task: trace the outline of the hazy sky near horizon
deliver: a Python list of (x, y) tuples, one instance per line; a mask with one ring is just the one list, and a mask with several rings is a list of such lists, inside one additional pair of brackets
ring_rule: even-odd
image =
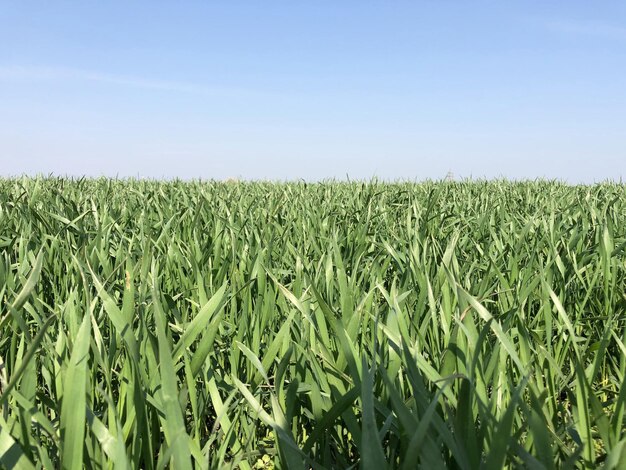
[(0, 1), (0, 175), (47, 173), (96, 176), (275, 179), (371, 178), (396, 179), (442, 178), (451, 170), (457, 177), (557, 178), (572, 182), (589, 182), (626, 177), (626, 2), (620, 1), (330, 1), (235, 1), (203, 2), (68, 2)]

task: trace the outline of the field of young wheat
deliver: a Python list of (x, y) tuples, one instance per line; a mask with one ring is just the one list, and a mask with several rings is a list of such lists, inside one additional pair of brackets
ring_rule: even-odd
[(385, 468), (625, 468), (626, 340), (626, 185), (570, 186), (556, 182), (294, 183), (163, 182), (101, 179), (15, 178), (0, 180), (0, 465), (9, 468), (280, 468), (284, 469)]

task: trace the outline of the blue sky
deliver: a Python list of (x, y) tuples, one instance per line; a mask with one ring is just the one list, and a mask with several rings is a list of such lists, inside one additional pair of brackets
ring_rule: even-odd
[(203, 2), (40, 2), (0, 2), (0, 175), (48, 173), (77, 175), (202, 178), (291, 179), (356, 178), (409, 179), (442, 178), (450, 170), (458, 177), (557, 178), (572, 182), (589, 182), (626, 177), (626, 2), (552, 1), (293, 1)]

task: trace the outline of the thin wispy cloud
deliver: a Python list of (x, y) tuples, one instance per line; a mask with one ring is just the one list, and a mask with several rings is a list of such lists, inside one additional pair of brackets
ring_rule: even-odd
[(593, 21), (571, 20), (556, 20), (547, 22), (543, 25), (548, 29), (555, 32), (576, 35), (581, 35), (616, 40), (626, 40), (626, 28), (605, 22)]
[(38, 66), (0, 65), (0, 80), (41, 81), (57, 81), (62, 82), (77, 81), (109, 84), (150, 90), (194, 94), (210, 96), (229, 94), (251, 93), (250, 90), (227, 88), (211, 87), (185, 82), (152, 79), (133, 76), (107, 73), (74, 68), (62, 67)]

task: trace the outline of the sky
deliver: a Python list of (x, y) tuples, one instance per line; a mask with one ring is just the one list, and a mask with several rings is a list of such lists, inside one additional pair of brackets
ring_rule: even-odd
[(338, 0), (173, 2), (169, 1), (45, 2), (0, 0), (0, 175), (44, 174), (155, 178), (296, 180), (349, 179), (419, 180), (444, 178), (451, 171), (456, 178), (558, 179), (578, 184), (626, 177), (626, 1), (401, 1)]

